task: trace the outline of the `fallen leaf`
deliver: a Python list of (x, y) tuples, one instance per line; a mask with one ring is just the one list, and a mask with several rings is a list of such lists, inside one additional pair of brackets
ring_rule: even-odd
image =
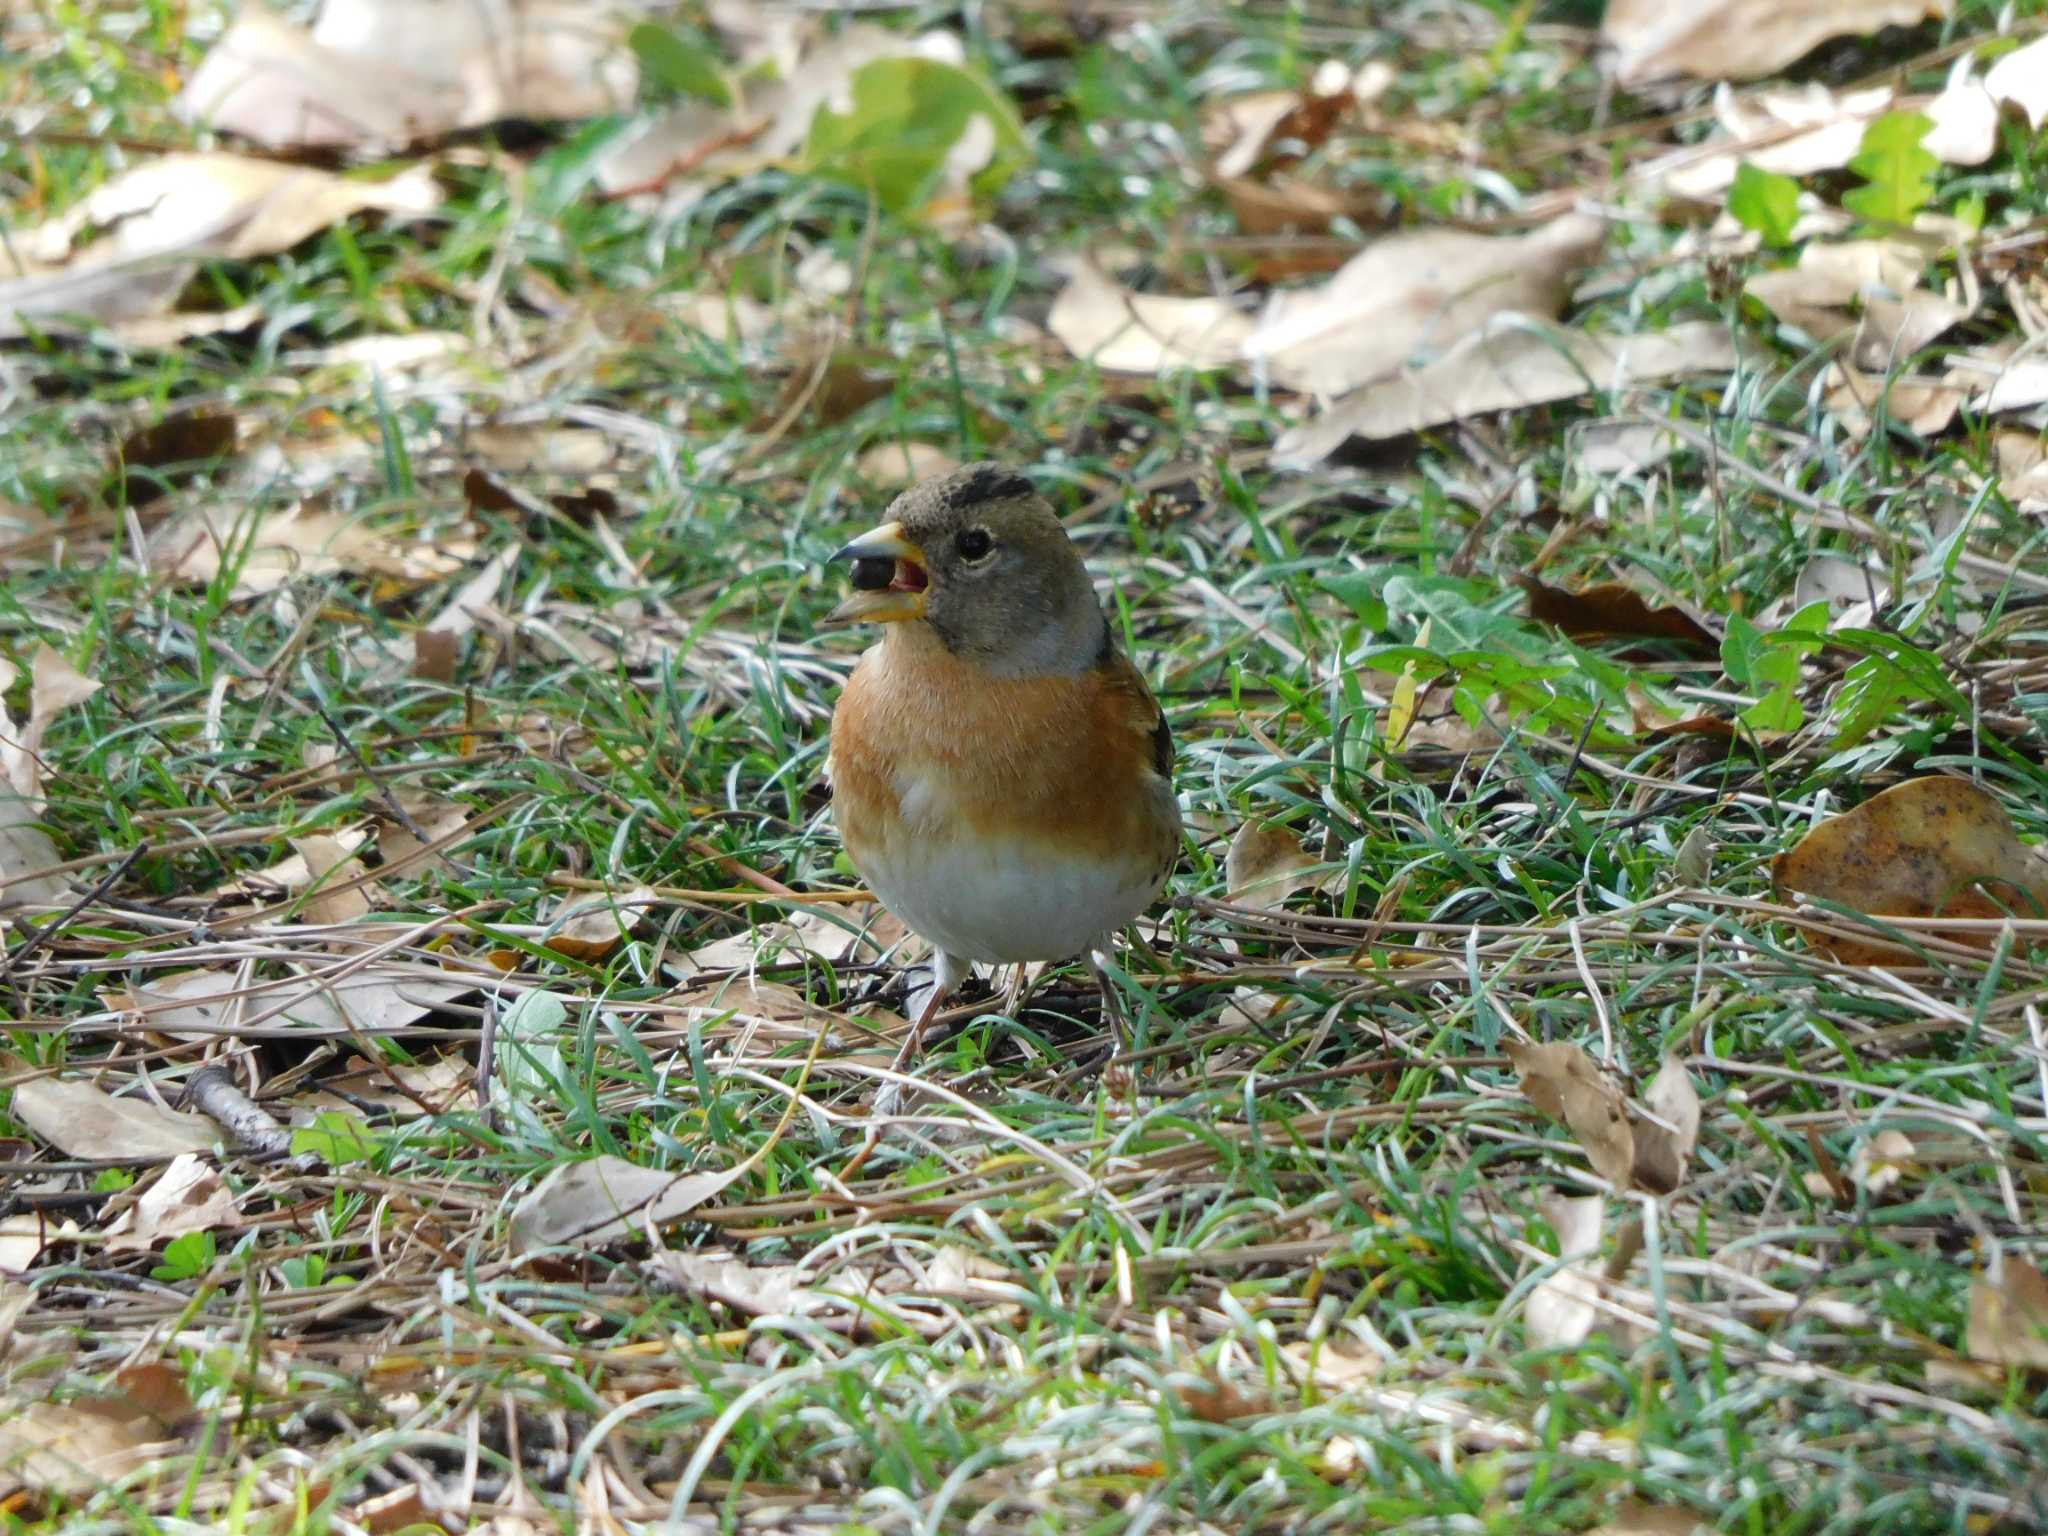
[(227, 551), (236, 555), (234, 594), (238, 597), (261, 596), (299, 579), (344, 573), (382, 577), (401, 583), (421, 584), (455, 575), (475, 554), (475, 542), (464, 537), (402, 538), (394, 531), (375, 528), (360, 519), (306, 505), (260, 516), (252, 529), (211, 507), (194, 507), (151, 538), (151, 567), (164, 575), (198, 585), (209, 584), (220, 576)]
[(1398, 79), (1394, 68), (1382, 60), (1373, 60), (1355, 68), (1340, 59), (1327, 59), (1316, 65), (1304, 89), (1255, 92), (1224, 98), (1204, 106), (1200, 128), (1205, 147), (1214, 155), (1212, 174), (1220, 178), (1243, 178), (1277, 162), (1292, 163), (1327, 142), (1338, 123), (1384, 94)]
[(660, 899), (650, 888), (641, 886), (615, 894), (603, 893), (567, 902), (550, 922), (550, 931), (543, 940), (546, 947), (572, 959), (588, 963), (597, 962), (617, 947)]
[(244, 9), (194, 72), (175, 104), (182, 117), (274, 147), (354, 147), (402, 144), (513, 117), (536, 121), (597, 116), (629, 106), (639, 83), (637, 65), (617, 15), (560, 0), (513, 0), (490, 6), (459, 4), (421, 6), (412, 0), (327, 0), (310, 32), (261, 8)]
[(1604, 476), (1637, 474), (1663, 464), (1684, 446), (1675, 433), (1655, 423), (1595, 422), (1579, 427), (1574, 438), (1573, 465), (1585, 473)]
[[(120, 503), (129, 506), (145, 506), (169, 489), (192, 478), (198, 466), (222, 458), (234, 448), (239, 430), (235, 416), (226, 412), (188, 409), (169, 412), (154, 424), (131, 433), (121, 442), (116, 459)], [(137, 470), (156, 472), (136, 475)]]
[(1650, 1504), (1630, 1498), (1623, 1501), (1609, 1521), (1589, 1532), (1585, 1536), (1707, 1536), (1713, 1529), (1713, 1523), (1681, 1508)]
[[(64, 1240), (57, 1224), (35, 1211), (19, 1211), (0, 1218), (0, 1274), (23, 1274), (32, 1269), (43, 1250), (52, 1243)], [(4, 1340), (5, 1329), (0, 1329), (0, 1340)], [(0, 1301), (4, 1301), (6, 1293), (0, 1293)]]
[(1820, 554), (1809, 557), (1795, 578), (1791, 604), (1794, 612), (1815, 602), (1827, 602), (1832, 621), (1850, 627), (1867, 627), (1872, 614), (1890, 600), (1890, 580), (1885, 571), (1874, 565), (1862, 564), (1838, 555)]
[[(296, 850), (277, 863), (262, 870), (243, 873), (215, 888), (210, 894), (220, 900), (247, 898), (269, 903), (300, 893), (313, 883), (315, 875), (304, 853)], [(346, 853), (356, 853), (369, 839), (368, 829), (361, 827), (342, 827), (325, 836)]]
[(1695, 202), (1717, 204), (1730, 192), (1743, 164), (1759, 171), (1798, 179), (1843, 169), (1859, 153), (1867, 127), (1891, 108), (1897, 97), (1890, 87), (1881, 85), (1838, 94), (1816, 81), (1797, 86), (1783, 85), (1740, 95), (1723, 85), (1713, 95), (1718, 134), (1701, 144), (1688, 146), (1648, 163), (1637, 175), (1642, 182)]
[(367, 914), (381, 892), (375, 881), (351, 885), (367, 873), (361, 859), (338, 838), (324, 834), (315, 834), (290, 840), (313, 877), (300, 912), (305, 920), (317, 925), (347, 924)]
[[(449, 840), (469, 824), (474, 814), (469, 806), (428, 795), (399, 790), (396, 803), (410, 819), (408, 824), (380, 817), (376, 833), (381, 878), (388, 880), (417, 878), (433, 869), (445, 874), (460, 875), (460, 871), (443, 855), (436, 855), (430, 860), (421, 856), (428, 845)], [(460, 846), (459, 841), (448, 844), (451, 849)]]
[(723, 1172), (682, 1175), (641, 1167), (611, 1154), (561, 1165), (550, 1173), (512, 1210), (511, 1229), (515, 1244), (523, 1253), (575, 1241), (588, 1248), (639, 1235), (683, 1218), (722, 1191), (744, 1171), (744, 1164)]
[(1546, 1195), (1540, 1201), (1545, 1217), (1557, 1234), (1561, 1266), (1537, 1284), (1526, 1300), (1523, 1325), (1529, 1344), (1536, 1349), (1569, 1349), (1585, 1341), (1599, 1321), (1598, 1255), (1602, 1237), (1606, 1200), (1605, 1196), (1565, 1197)]
[(1446, 229), (1389, 235), (1368, 247), (1321, 285), (1272, 294), (1243, 346), (1243, 356), (1281, 385), (1324, 395), (1339, 395), (1398, 369), (1424, 353), (1442, 353), (1497, 313), (1514, 312), (1547, 319), (1563, 312), (1571, 279), (1598, 251), (1608, 230), (1604, 220), (1572, 214), (1518, 237), (1489, 237)]
[[(1973, 56), (1968, 53), (1955, 60), (1943, 89), (1924, 110), (1932, 125), (1921, 140), (1921, 146), (1944, 164), (1975, 166), (1988, 160), (1997, 148), (2001, 98), (1993, 94), (1987, 82), (1973, 75)], [(2042, 52), (2039, 65), (2048, 72), (2048, 50)]]
[(339, 1074), (321, 1079), (318, 1090), (293, 1104), (292, 1124), (310, 1125), (319, 1114), (376, 1112), (408, 1120), (428, 1113), (421, 1100), (437, 1114), (476, 1110), (475, 1070), (459, 1053), (415, 1063), (387, 1062), (378, 1066), (352, 1056)]
[(1431, 363), (1369, 385), (1340, 399), (1325, 414), (1286, 430), (1274, 445), (1275, 468), (1306, 469), (1319, 463), (1353, 437), (1380, 441), (1481, 414), (1636, 387), (1687, 374), (1727, 372), (1738, 358), (1728, 328), (1718, 322), (1685, 322), (1660, 332), (1615, 337), (1533, 324), (1518, 316), (1500, 316)]
[[(1924, 261), (1920, 252), (1900, 241), (1864, 240), (1838, 243), (1812, 242), (1803, 248), (1795, 266), (1760, 273), (1748, 280), (1743, 291), (1760, 301), (1781, 322), (1793, 326), (1818, 343), (1858, 330), (1858, 352), (1873, 351), (1880, 371), (1907, 331), (1887, 328), (1880, 320), (1865, 338), (1851, 309), (1863, 300), (1890, 300), (1903, 307), (1905, 296), (1915, 292)], [(1913, 337), (1933, 322), (1930, 312), (1913, 322), (1902, 307), (1889, 313), (1896, 327), (1914, 326)]]
[(1850, 1174), (1855, 1183), (1874, 1196), (1880, 1195), (1897, 1185), (1914, 1167), (1916, 1148), (1910, 1137), (1895, 1129), (1885, 1129), (1859, 1142), (1852, 1159)]
[(1311, 873), (1319, 862), (1305, 851), (1297, 834), (1280, 825), (1260, 820), (1247, 821), (1233, 837), (1226, 856), (1226, 886), (1229, 901), (1261, 909), (1280, 909), (1292, 894), (1315, 883)]
[(720, 1301), (741, 1314), (753, 1316), (795, 1316), (846, 1307), (846, 1300), (807, 1283), (798, 1264), (755, 1266), (726, 1253), (688, 1253), (661, 1248), (651, 1255), (644, 1266), (653, 1276), (684, 1294)]
[(1669, 1194), (1683, 1183), (1696, 1146), (1701, 1118), (1701, 1104), (1682, 1063), (1677, 1057), (1666, 1057), (1644, 1093), (1645, 1103), (1658, 1121), (1633, 1115), (1634, 1158), (1632, 1178), (1635, 1186), (1653, 1194)]
[[(2004, 917), (2009, 909), (2033, 918), (2048, 913), (2048, 857), (2019, 841), (2008, 813), (1991, 794), (1961, 778), (1934, 776), (1904, 782), (1810, 829), (1794, 848), (1776, 856), (1772, 864), (1773, 891), (1781, 902), (1792, 892), (1833, 902), (1872, 916)], [(1814, 932), (1812, 943), (1847, 964), (1893, 965), (1918, 963), (1908, 951), (1867, 938), (1845, 938)], [(1996, 942), (1995, 934), (1950, 934), (1957, 941), (1985, 948)]]
[(2048, 449), (2038, 434), (2004, 431), (1997, 433), (1994, 443), (1999, 489), (2021, 512), (2036, 513), (2048, 511)]
[(453, 682), (460, 642), (476, 628), (480, 615), (493, 611), (506, 577), (516, 566), (520, 553), (518, 545), (507, 545), (453, 595), (446, 604), (415, 636), (414, 674), (444, 682)]
[(1529, 617), (1579, 639), (1621, 637), (1657, 638), (1717, 650), (1721, 640), (1690, 611), (1674, 604), (1651, 608), (1636, 591), (1619, 582), (1600, 583), (1574, 592), (1548, 585), (1526, 574), (1517, 579), (1528, 597)]
[(1048, 329), (1073, 355), (1111, 373), (1156, 374), (1184, 368), (1207, 369), (1225, 367), (1242, 358), (1244, 345), (1254, 328), (1252, 319), (1223, 299), (1139, 294), (1113, 281), (1092, 259), (1083, 257), (1066, 263), (1069, 280), (1055, 300), (1047, 320)]
[(1910, 27), (1948, 12), (1950, 0), (1609, 0), (1601, 24), (1602, 40), (1616, 53), (1611, 67), (1617, 80), (1627, 87), (1679, 73), (1706, 80), (1753, 79), (1773, 74), (1832, 38), (1869, 35), (1886, 27)]
[(2030, 128), (2038, 131), (2048, 119), (2048, 37), (2044, 37), (2006, 55), (1995, 62), (1984, 78), (1984, 88), (1996, 103), (2017, 105), (2025, 114)]
[(194, 1153), (182, 1153), (147, 1183), (121, 1192), (102, 1212), (103, 1217), (113, 1211), (113, 1221), (104, 1227), (107, 1252), (145, 1251), (157, 1244), (188, 1233), (236, 1226), (240, 1219), (235, 1200), (218, 1171)]
[(587, 428), (567, 428), (538, 424), (472, 428), (463, 439), (464, 447), (478, 462), (495, 471), (517, 475), (550, 474), (580, 476), (594, 474), (610, 465), (616, 450), (612, 438), (604, 432)]
[(2031, 1263), (2008, 1252), (2000, 1252), (1988, 1273), (1972, 1278), (1964, 1352), (1971, 1358), (1992, 1364), (2036, 1370), (2048, 1370), (2048, 1279)]
[(0, 1418), (0, 1499), (10, 1498), (18, 1489), (77, 1498), (105, 1492), (177, 1448), (154, 1419), (142, 1413), (127, 1418), (96, 1411), (93, 1405), (16, 1400)]
[(1569, 1042), (1529, 1044), (1510, 1040), (1503, 1048), (1519, 1074), (1524, 1095), (1538, 1111), (1565, 1124), (1582, 1146), (1595, 1170), (1620, 1192), (1630, 1188), (1635, 1160), (1635, 1141), (1624, 1095), (1579, 1046)]
[(164, 1109), (142, 1098), (115, 1098), (83, 1080), (42, 1077), (15, 1086), (10, 1112), (14, 1118), (44, 1140), (70, 1157), (101, 1160), (144, 1160), (175, 1157), (183, 1152), (212, 1152), (220, 1136), (211, 1123), (199, 1117)]
[(1970, 387), (1954, 380), (1907, 376), (1871, 376), (1842, 360), (1829, 366), (1824, 404), (1852, 438), (1867, 437), (1881, 414), (1893, 423), (1926, 438), (1947, 430), (1971, 395)]

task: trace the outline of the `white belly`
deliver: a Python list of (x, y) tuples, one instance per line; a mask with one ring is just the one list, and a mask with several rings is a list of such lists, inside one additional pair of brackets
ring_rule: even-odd
[(1027, 844), (993, 848), (984, 842), (968, 847), (950, 839), (932, 837), (882, 859), (868, 858), (859, 869), (884, 906), (937, 948), (964, 959), (985, 963), (1061, 960), (1078, 954), (1141, 914), (1160, 888), (1157, 873), (1136, 868), (1130, 860), (1111, 866)]

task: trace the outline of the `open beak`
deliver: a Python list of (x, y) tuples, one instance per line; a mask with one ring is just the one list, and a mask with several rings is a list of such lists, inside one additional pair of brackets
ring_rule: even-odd
[(923, 617), (930, 573), (923, 551), (905, 537), (901, 523), (891, 521), (861, 535), (830, 556), (832, 561), (852, 560), (855, 590), (825, 619), (828, 624), (863, 622), (899, 622)]

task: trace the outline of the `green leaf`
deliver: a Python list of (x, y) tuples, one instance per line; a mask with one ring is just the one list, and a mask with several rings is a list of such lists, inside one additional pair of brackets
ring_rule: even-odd
[(1790, 243), (1798, 215), (1799, 185), (1793, 178), (1764, 170), (1747, 162), (1739, 165), (1728, 198), (1728, 211), (1742, 224), (1760, 234), (1768, 244), (1783, 246)]
[(1317, 579), (1317, 585), (1351, 609), (1370, 631), (1381, 634), (1387, 630), (1390, 616), (1388, 605), (1382, 593), (1386, 578), (1382, 568), (1379, 572), (1363, 571), (1325, 575)]
[(291, 1149), (293, 1156), (314, 1155), (331, 1167), (368, 1160), (377, 1152), (379, 1143), (367, 1122), (360, 1118), (340, 1111), (323, 1111), (316, 1115), (313, 1124), (295, 1129), (292, 1136)]
[(211, 1232), (202, 1231), (182, 1235), (167, 1244), (160, 1263), (151, 1270), (153, 1278), (173, 1282), (197, 1277), (204, 1274), (212, 1267), (216, 1254), (216, 1243)]
[[(880, 205), (896, 213), (916, 214), (942, 190), (949, 159), (968, 133), (993, 134), (984, 163), (967, 168), (971, 187), (990, 192), (1006, 181), (1028, 154), (1020, 120), (1006, 97), (972, 70), (924, 58), (900, 57), (874, 61), (855, 72), (850, 85), (851, 108), (844, 114), (822, 105), (812, 120), (801, 166), (812, 173), (872, 189)], [(988, 127), (972, 128), (978, 119)]]
[(1931, 118), (1916, 112), (1894, 112), (1877, 119), (1865, 130), (1860, 151), (1849, 163), (1849, 168), (1870, 184), (1844, 194), (1843, 205), (1867, 221), (1909, 226), (1915, 214), (1931, 200), (1933, 192), (1932, 176), (1940, 161), (1920, 143), (1932, 126)]
[(627, 39), (639, 60), (644, 74), (677, 93), (697, 97), (723, 107), (733, 106), (733, 96), (715, 55), (667, 28), (651, 22), (642, 22), (631, 29)]
[(1791, 683), (1783, 683), (1738, 715), (1739, 721), (1757, 732), (1789, 732), (1797, 730), (1804, 721), (1804, 710)]

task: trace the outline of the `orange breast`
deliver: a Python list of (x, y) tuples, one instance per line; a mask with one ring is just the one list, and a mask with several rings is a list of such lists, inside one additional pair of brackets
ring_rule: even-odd
[(1089, 858), (1169, 863), (1178, 845), (1178, 812), (1152, 760), (1159, 708), (1128, 661), (1074, 676), (1007, 678), (992, 676), (953, 657), (920, 626), (905, 624), (893, 628), (856, 668), (835, 711), (830, 763), (836, 822), (857, 866), (866, 854), (886, 858), (903, 840), (965, 837), (1024, 842)]

